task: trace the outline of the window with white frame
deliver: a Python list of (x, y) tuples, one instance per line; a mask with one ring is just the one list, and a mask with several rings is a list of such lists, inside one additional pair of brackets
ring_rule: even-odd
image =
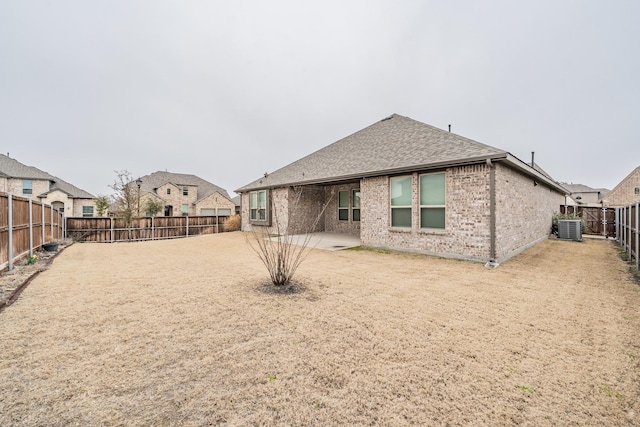
[(169, 195), (171, 194), (171, 188), (167, 188), (166, 190), (166, 194)]
[(30, 195), (33, 194), (33, 185), (32, 180), (27, 179), (23, 179), (25, 180), (22, 180), (22, 194)]
[(230, 216), (231, 214), (231, 209), (222, 208), (218, 208), (217, 211), (218, 216)]
[(405, 227), (410, 228), (412, 225), (412, 176), (407, 176), (390, 177), (390, 190), (391, 220), (391, 227)]
[(352, 221), (360, 221), (360, 204), (361, 202), (360, 189), (355, 189), (353, 190), (352, 191)]
[(420, 187), (419, 191), (420, 209), (420, 228), (445, 229), (445, 206), (446, 192), (445, 173), (421, 174), (419, 183)]
[(85, 217), (93, 217), (94, 209), (94, 207), (92, 206), (83, 206), (82, 209), (82, 216)]
[(635, 195), (640, 195), (640, 188), (638, 187), (637, 186), (634, 190)]
[(256, 191), (251, 191), (249, 194), (250, 222), (257, 225), (270, 225), (269, 204), (269, 194), (268, 190), (258, 190)]
[(189, 191), (188, 187), (184, 186), (182, 190), (183, 197), (184, 196), (188, 196), (189, 192)]
[(349, 221), (349, 191), (339, 191), (338, 196), (338, 219), (341, 221)]

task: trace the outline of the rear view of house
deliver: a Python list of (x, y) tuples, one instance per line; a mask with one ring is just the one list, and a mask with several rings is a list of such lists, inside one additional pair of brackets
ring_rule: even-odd
[[(324, 231), (357, 235), (365, 246), (384, 248), (499, 263), (526, 248), (548, 237), (553, 215), (564, 201), (566, 190), (552, 179), (507, 152), (399, 115), (395, 114), (236, 190), (242, 194), (242, 226), (244, 231), (256, 227), (268, 227), (295, 233)], [(326, 204), (326, 209), (314, 229), (310, 229), (314, 219)], [(294, 202), (298, 189), (302, 189), (299, 200)]]

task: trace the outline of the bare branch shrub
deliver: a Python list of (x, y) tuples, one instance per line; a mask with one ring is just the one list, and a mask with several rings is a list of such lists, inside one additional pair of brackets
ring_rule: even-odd
[[(291, 284), (293, 276), (310, 251), (309, 246), (313, 232), (322, 218), (330, 200), (333, 196), (333, 192), (325, 201), (308, 227), (297, 235), (291, 234), (290, 217), (284, 227), (279, 219), (276, 207), (271, 200), (272, 228), (264, 227), (258, 229), (254, 226), (251, 231), (252, 239), (248, 239), (251, 247), (268, 270), (271, 281), (276, 287), (285, 287)], [(289, 212), (299, 212), (298, 209), (303, 191), (302, 185), (289, 188), (289, 194), (294, 197), (289, 197), (288, 204)]]

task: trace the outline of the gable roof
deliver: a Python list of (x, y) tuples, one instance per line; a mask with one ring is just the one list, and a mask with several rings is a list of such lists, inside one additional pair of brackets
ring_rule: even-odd
[(587, 193), (591, 192), (595, 193), (599, 193), (603, 195), (607, 194), (610, 190), (603, 188), (593, 188), (583, 184), (561, 183), (562, 185), (572, 193)]
[(628, 181), (632, 181), (635, 177), (639, 186), (640, 184), (640, 166), (634, 169), (621, 181), (605, 196), (603, 197), (603, 201), (607, 204), (613, 203), (614, 206), (623, 206), (639, 199), (633, 194), (625, 194), (625, 192), (627, 185), (626, 185)]
[(241, 192), (261, 188), (272, 188), (281, 186), (337, 182), (381, 175), (476, 163), (491, 159), (507, 161), (520, 170), (546, 182), (560, 192), (564, 192), (563, 188), (545, 174), (534, 169), (505, 151), (417, 121), (397, 114), (394, 114), (382, 120), (271, 173), (240, 188), (235, 192)]
[(142, 183), (140, 188), (142, 193), (156, 193), (157, 188), (169, 183), (179, 187), (182, 186), (197, 186), (197, 201), (205, 198), (216, 192), (229, 199), (230, 198), (226, 190), (201, 178), (191, 174), (185, 174), (173, 173), (165, 171), (158, 171), (151, 174), (141, 177)]
[(94, 199), (93, 195), (59, 178), (41, 170), (35, 167), (26, 165), (14, 159), (0, 153), (0, 175), (8, 178), (19, 179), (46, 180), (50, 181), (50, 186), (48, 191), (37, 197), (44, 197), (48, 194), (53, 191), (59, 190), (65, 193), (72, 198), (81, 198)]

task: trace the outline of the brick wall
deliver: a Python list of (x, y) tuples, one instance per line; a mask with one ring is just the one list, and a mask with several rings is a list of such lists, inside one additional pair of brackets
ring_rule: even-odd
[(307, 186), (305, 187), (289, 188), (288, 218), (289, 234), (303, 234), (303, 233), (324, 231), (325, 225), (325, 217), (326, 211), (323, 212), (325, 201), (325, 191), (324, 187)]
[(253, 230), (261, 232), (263, 231), (272, 234), (285, 233), (288, 227), (289, 193), (289, 187), (269, 190), (271, 202), (271, 208), (269, 211), (271, 215), (271, 226), (269, 227), (252, 225), (250, 222), (250, 192), (246, 192), (241, 194), (242, 204), (241, 219), (242, 227), (242, 231), (251, 231)]
[[(173, 206), (173, 216), (182, 216), (182, 205), (187, 203), (189, 211), (189, 215), (196, 215), (196, 210), (194, 204), (197, 199), (197, 186), (186, 186), (188, 189), (188, 195), (183, 195), (183, 186), (178, 186), (168, 183), (155, 190), (157, 194), (164, 202), (165, 206)], [(160, 216), (164, 215), (164, 210), (158, 214)], [(166, 194), (168, 188), (172, 194)]]
[(445, 230), (420, 229), (420, 216), (418, 192), (419, 173), (412, 174), (412, 228), (394, 228), (390, 226), (389, 185), (389, 176), (362, 179), (361, 191), (362, 203), (360, 236), (363, 244), (368, 246), (410, 251), (486, 261), (489, 257), (489, 184), (488, 169), (486, 165), (474, 165), (462, 167), (446, 169), (446, 197)]
[(564, 203), (564, 196), (541, 184), (534, 186), (534, 180), (519, 173), (497, 162), (496, 166), (496, 256), (498, 263), (502, 261), (535, 243), (548, 237), (550, 232), (553, 214), (559, 211), (560, 205)]
[(17, 179), (11, 178), (7, 180), (7, 192), (9, 192), (16, 196), (22, 197), (29, 198), (33, 200), (40, 200), (37, 196), (46, 192), (50, 190), (50, 182), (47, 180), (40, 180), (32, 179), (32, 194), (23, 194), (23, 179)]
[(627, 206), (640, 200), (640, 195), (635, 195), (635, 188), (640, 188), (640, 168), (637, 168), (602, 199), (605, 206), (618, 207)]
[(202, 209), (216, 209), (216, 213), (219, 209), (227, 209), (233, 214), (235, 211), (235, 205), (233, 202), (217, 192), (215, 192), (206, 198), (200, 201), (196, 204), (195, 209), (196, 215), (202, 215)]
[[(327, 202), (324, 219), (324, 231), (344, 234), (359, 235), (361, 221), (354, 221), (352, 216), (353, 196), (353, 190), (360, 189), (360, 183), (352, 183), (350, 184), (344, 184), (326, 187), (325, 192), (325, 199)], [(340, 191), (347, 191), (349, 195), (349, 210), (348, 220), (339, 220), (338, 212), (339, 194)], [(362, 206), (361, 211), (362, 214)]]

